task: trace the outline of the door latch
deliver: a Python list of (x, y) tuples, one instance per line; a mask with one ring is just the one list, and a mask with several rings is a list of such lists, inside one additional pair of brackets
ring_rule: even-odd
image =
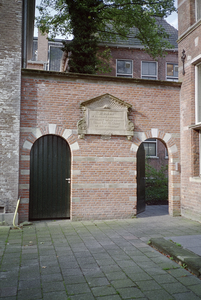
[(71, 182), (71, 179), (69, 178), (64, 179), (69, 183)]

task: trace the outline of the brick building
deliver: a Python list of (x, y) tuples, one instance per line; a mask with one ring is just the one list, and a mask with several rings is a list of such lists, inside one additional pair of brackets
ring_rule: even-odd
[[(167, 146), (169, 157), (169, 212), (173, 215), (180, 215), (180, 173), (178, 167), (180, 160), (180, 130), (179, 105), (180, 83), (156, 80), (127, 78), (108, 76), (96, 76), (72, 74), (25, 69), (30, 52), (29, 42), (30, 38), (29, 29), (30, 25), (23, 29), (24, 35), (21, 34), (22, 25), (28, 24), (24, 21), (32, 10), (24, 6), (25, 14), (22, 19), (22, 1), (13, 2), (8, 12), (6, 1), (2, 1), (1, 10), (3, 14), (1, 21), (7, 20), (7, 27), (2, 24), (1, 29), (2, 36), (0, 57), (3, 67), (0, 71), (3, 79), (1, 102), (2, 106), (1, 131), (1, 192), (0, 205), (5, 212), (13, 214), (18, 196), (22, 197), (19, 208), (20, 221), (33, 219), (50, 217), (49, 212), (52, 218), (65, 217), (73, 219), (108, 218), (122, 218), (134, 216), (137, 211), (137, 166), (139, 145), (146, 140), (151, 138), (159, 140)], [(84, 138), (79, 139), (77, 123), (82, 124), (81, 128), (85, 128), (83, 121), (83, 113), (86, 105), (92, 106), (100, 102), (106, 103), (102, 109), (109, 109), (107, 100), (117, 111), (116, 121), (125, 124), (117, 118), (119, 111), (123, 110), (128, 119), (123, 134), (99, 134), (87, 133)], [(55, 190), (50, 185), (47, 189), (46, 179), (50, 177), (56, 180), (56, 190), (64, 189), (65, 202), (64, 216), (54, 214), (60, 204), (60, 198), (54, 195)], [(40, 197), (48, 199), (49, 195), (54, 201), (45, 206), (45, 215), (40, 201), (34, 201)], [(67, 155), (64, 162), (60, 151), (65, 151)], [(51, 166), (48, 162), (48, 156), (54, 162)], [(135, 128), (129, 131), (127, 127), (131, 128), (133, 123)], [(45, 174), (41, 182), (40, 174)], [(23, 1), (24, 5), (32, 2)], [(21, 71), (21, 56), (23, 62)]]
[[(136, 30), (135, 28), (131, 29), (129, 37), (126, 41), (119, 38), (114, 42), (99, 43), (100, 50), (104, 50), (106, 46), (110, 48), (111, 57), (110, 64), (111, 72), (103, 75), (132, 78), (138, 78), (156, 80), (161, 80), (178, 81), (178, 47), (177, 43), (178, 35), (178, 31), (164, 20), (158, 18), (157, 21), (159, 25), (164, 27), (165, 31), (169, 34), (168, 40), (172, 46), (172, 49), (167, 49), (165, 56), (154, 59), (144, 51), (144, 48), (139, 40), (135, 38)], [(34, 68), (43, 69), (51, 71), (65, 71), (67, 66), (68, 65), (61, 65), (63, 52), (61, 49), (63, 45), (62, 40), (48, 41), (46, 36), (41, 35), (39, 30), (38, 37), (33, 39), (33, 54), (28, 66), (30, 68)]]
[[(30, 180), (33, 173), (30, 169), (35, 167), (30, 160), (34, 159), (32, 155), (32, 149), (37, 146), (36, 142), (40, 140), (42, 146), (45, 136), (55, 135), (66, 140), (69, 146), (71, 155), (71, 163), (69, 167), (70, 175), (66, 175), (71, 179), (69, 201), (69, 217), (73, 219), (87, 219), (122, 218), (134, 216), (137, 211), (137, 170), (136, 165), (138, 146), (148, 138), (157, 138), (167, 145), (169, 156), (169, 212), (173, 215), (180, 215), (180, 174), (176, 167), (177, 163), (180, 162), (179, 113), (179, 103), (180, 83), (146, 80), (139, 79), (84, 75), (32, 70), (22, 70), (21, 128), (20, 149), (20, 181), (19, 192), (21, 196), (21, 204), (19, 210), (21, 220), (28, 219), (30, 200), (30, 191), (34, 190), (29, 186), (35, 183)], [(80, 104), (87, 102), (91, 103), (97, 99), (101, 100), (105, 94), (119, 102), (130, 107), (129, 119), (134, 125), (134, 136), (128, 140), (124, 135), (101, 136), (101, 134), (86, 134), (84, 139), (79, 140), (77, 122), (82, 119)], [(39, 160), (38, 166), (42, 165)], [(48, 156), (44, 153), (43, 157)], [(37, 218), (37, 215), (32, 217)]]
[(201, 8), (200, 1), (187, 0), (183, 1), (178, 1), (179, 33), (178, 45), (179, 49), (179, 77), (182, 82), (180, 101), (181, 135), (181, 212), (184, 216), (201, 221), (200, 220), (201, 206), (201, 175), (200, 151), (201, 147), (200, 141), (201, 119), (201, 112), (200, 108), (201, 104), (201, 40)]

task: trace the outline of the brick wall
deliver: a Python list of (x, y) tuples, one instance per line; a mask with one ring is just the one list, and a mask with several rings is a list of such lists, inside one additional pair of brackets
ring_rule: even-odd
[[(195, 9), (191, 1), (183, 1), (179, 7), (179, 17), (180, 23), (179, 50), (179, 58), (184, 48), (186, 54), (185, 65), (185, 75), (183, 75), (183, 64), (181, 60), (179, 60), (179, 76), (182, 83), (180, 100), (181, 112), (180, 117), (181, 115), (181, 212), (184, 216), (201, 221), (200, 213), (201, 215), (201, 180), (199, 174), (199, 131), (188, 127), (195, 124), (195, 67), (196, 63), (200, 62), (201, 50), (201, 26), (199, 21), (195, 24)], [(185, 9), (188, 6), (190, 10), (185, 12), (189, 14), (189, 18), (181, 20)], [(189, 21), (190, 15), (192, 22)]]
[(0, 56), (0, 91), (1, 89), (0, 98), (0, 206), (6, 207), (5, 208), (6, 213), (10, 213), (14, 212), (18, 197), (19, 157), (19, 135), (20, 113), (20, 96), (21, 74), (21, 38), (22, 6), (22, 1), (18, 0), (18, 1), (11, 0), (8, 8), (8, 1), (2, 0), (0, 4), (0, 23), (1, 33)]
[[(156, 61), (145, 52), (144, 50), (135, 48), (112, 48), (111, 46), (111, 55), (112, 57), (110, 65), (111, 69), (112, 69), (110, 73), (106, 74), (112, 76), (116, 76), (116, 60), (119, 59), (123, 59), (132, 60), (133, 62), (133, 78), (141, 78), (141, 68), (142, 70), (141, 63), (143, 61)], [(178, 62), (178, 52), (179, 51), (176, 50), (172, 51), (167, 51), (167, 55), (164, 57), (159, 57), (157, 60), (158, 71), (157, 76), (158, 74), (158, 80), (166, 80), (166, 63), (173, 63), (177, 64)]]
[(178, 0), (178, 35), (180, 36), (185, 32), (196, 22), (195, 13), (195, 0)]
[[(141, 142), (151, 137), (161, 139), (167, 146), (170, 160), (169, 167), (169, 210), (172, 215), (180, 215), (180, 172), (175, 170), (175, 163), (180, 161), (179, 153), (180, 149), (179, 126), (179, 101), (180, 83), (156, 82), (138, 79), (130, 79), (61, 73), (30, 70), (22, 70), (21, 128), (20, 149), (20, 194), (22, 198), (19, 211), (21, 220), (28, 220), (29, 192), (29, 173), (30, 151), (35, 140), (43, 135), (51, 133), (64, 137), (70, 145), (72, 155), (71, 186), (71, 219), (88, 219), (121, 218), (130, 217), (136, 213), (136, 152)], [(113, 136), (107, 140), (95, 135), (86, 135), (84, 139), (78, 139), (77, 130), (77, 122), (81, 119), (80, 103), (101, 95), (108, 93), (132, 105), (132, 111), (130, 117), (135, 126), (133, 139), (130, 141), (121, 136)]]

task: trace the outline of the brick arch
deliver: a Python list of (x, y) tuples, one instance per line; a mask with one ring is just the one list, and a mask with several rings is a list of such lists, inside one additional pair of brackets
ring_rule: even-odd
[(131, 151), (136, 152), (140, 144), (149, 138), (156, 138), (161, 140), (166, 146), (168, 150), (168, 153), (173, 154), (179, 153), (178, 152), (178, 148), (175, 140), (171, 133), (166, 133), (156, 128), (152, 128), (151, 130), (144, 132), (136, 132), (134, 135), (134, 137), (133, 142), (131, 146)]
[(74, 151), (79, 150), (79, 145), (77, 141), (76, 142), (69, 138), (73, 135), (73, 131), (70, 129), (64, 128), (55, 124), (48, 124), (47, 126), (41, 127), (32, 128), (28, 128), (23, 127), (22, 131), (25, 136), (24, 142), (21, 148), (20, 165), (20, 176), (19, 191), (19, 195), (21, 199), (18, 212), (19, 212), (19, 220), (28, 220), (29, 206), (29, 191), (30, 169), (30, 164), (29, 166), (30, 158), (30, 152), (33, 145), (35, 141), (39, 139), (39, 138), (48, 134), (58, 135), (66, 140), (70, 147), (72, 155)]
[(157, 128), (153, 128), (149, 130), (144, 132), (135, 132), (132, 144), (130, 150), (136, 154), (139, 147), (142, 142), (149, 138), (156, 138), (162, 141), (166, 146), (168, 150), (168, 155), (169, 157), (168, 166), (169, 182), (168, 191), (169, 211), (170, 215), (175, 216), (180, 215), (180, 159), (179, 150), (175, 139), (172, 135), (171, 133), (166, 133), (162, 131)]
[(77, 150), (79, 149), (79, 145), (78, 142), (76, 142), (72, 144), (69, 141), (70, 136), (74, 133), (73, 132), (71, 129), (67, 129), (63, 128), (62, 127), (55, 124), (49, 124), (45, 127), (42, 127), (32, 128), (31, 133), (25, 140), (23, 144), (23, 149), (25, 149), (30, 150), (34, 142), (39, 138), (45, 135), (50, 134), (54, 134), (59, 136), (65, 139), (69, 144), (71, 151)]

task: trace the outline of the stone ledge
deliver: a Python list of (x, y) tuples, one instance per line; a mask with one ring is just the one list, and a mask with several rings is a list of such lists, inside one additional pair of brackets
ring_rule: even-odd
[(63, 72), (49, 71), (33, 69), (22, 69), (21, 71), (22, 77), (26, 77), (45, 78), (50, 79), (50, 78), (54, 79), (55, 78), (59, 79), (60, 78), (72, 81), (77, 81), (81, 80), (92, 81), (103, 82), (107, 81), (107, 83), (112, 82), (116, 84), (140, 84), (144, 86), (146, 85), (157, 86), (169, 86), (177, 88), (181, 88), (181, 82), (167, 81), (156, 80), (152, 80), (137, 78), (131, 78), (119, 77), (103, 75), (93, 75), (89, 74), (73, 73)]
[(198, 255), (194, 253), (189, 250), (183, 248), (170, 241), (166, 240), (163, 238), (154, 238), (149, 240), (149, 245), (161, 252), (173, 258), (179, 265), (184, 266), (190, 271), (192, 272), (199, 277), (201, 277), (201, 257)]

